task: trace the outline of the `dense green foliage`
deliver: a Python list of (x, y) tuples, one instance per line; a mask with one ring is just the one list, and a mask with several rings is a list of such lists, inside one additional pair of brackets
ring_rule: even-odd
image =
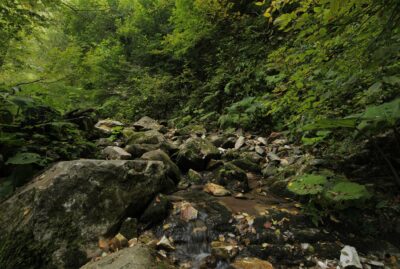
[[(97, 108), (102, 117), (111, 117), (121, 120), (133, 120), (145, 115), (169, 120), (179, 128), (189, 124), (206, 123), (212, 127), (287, 131), (294, 138), (309, 146), (320, 147), (355, 141), (354, 145), (390, 130), (398, 136), (400, 80), (400, 3), (396, 0), (239, 0), (77, 0), (45, 1), (12, 0), (0, 2), (0, 103), (0, 145), (7, 165), (42, 165), (52, 160), (78, 157), (87, 146), (84, 137), (73, 123), (67, 123), (61, 115), (73, 109)], [(395, 178), (399, 165), (398, 156), (389, 156), (376, 146)], [(56, 157), (38, 148), (38, 141), (56, 143)], [(344, 143), (344, 150), (334, 150), (336, 154), (347, 155), (354, 147)], [(343, 189), (343, 185), (336, 184), (333, 188)], [(309, 187), (315, 185), (312, 179)]]

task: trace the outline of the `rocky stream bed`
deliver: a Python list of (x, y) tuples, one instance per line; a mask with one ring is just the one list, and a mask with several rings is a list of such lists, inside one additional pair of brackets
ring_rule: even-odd
[(10, 198), (0, 204), (0, 237), (2, 244), (0, 251), (0, 267), (5, 269), (46, 268), (123, 269), (170, 268), (233, 268), (237, 269), (258, 268), (362, 268), (398, 268), (399, 251), (394, 244), (379, 238), (358, 235), (340, 228), (340, 224), (315, 226), (301, 209), (301, 205), (286, 188), (291, 176), (317, 167), (320, 161), (304, 152), (301, 147), (292, 144), (280, 133), (252, 135), (239, 130), (232, 132), (207, 132), (202, 126), (192, 126), (181, 129), (169, 129), (152, 119), (145, 117), (130, 126), (111, 120), (101, 121), (95, 126), (104, 137), (109, 136), (114, 128), (120, 126), (122, 137), (113, 141), (102, 137), (96, 142), (102, 153), (97, 160), (79, 160), (57, 163), (20, 189)]

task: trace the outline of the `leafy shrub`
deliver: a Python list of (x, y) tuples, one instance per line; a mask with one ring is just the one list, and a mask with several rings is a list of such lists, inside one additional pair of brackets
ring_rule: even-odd
[(256, 129), (260, 127), (260, 126), (264, 126), (268, 123), (266, 119), (265, 114), (264, 107), (258, 99), (254, 97), (247, 97), (240, 101), (233, 104), (226, 109), (226, 113), (220, 116), (218, 121), (220, 125), (220, 127), (225, 129), (229, 128), (233, 128)]
[(307, 197), (308, 203), (305, 208), (306, 213), (308, 213), (315, 224), (318, 224), (324, 217), (328, 216), (333, 212), (335, 212), (355, 206), (362, 206), (363, 202), (371, 197), (371, 195), (365, 186), (350, 181), (342, 176), (336, 175), (329, 171), (324, 171), (323, 173), (305, 174), (298, 177), (291, 181), (288, 185), (288, 190), (294, 193), (294, 194)]

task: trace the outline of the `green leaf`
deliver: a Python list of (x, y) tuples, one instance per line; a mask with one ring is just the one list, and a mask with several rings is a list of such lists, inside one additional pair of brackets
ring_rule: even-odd
[(322, 175), (316, 174), (306, 174), (297, 178), (288, 184), (288, 189), (292, 192), (299, 195), (314, 195), (318, 194), (322, 192), (324, 188), (324, 185), (328, 182), (326, 177)]
[(322, 119), (314, 123), (305, 125), (302, 129), (304, 131), (317, 130), (330, 129), (343, 128), (347, 128), (354, 129), (356, 126), (357, 122), (357, 118), (353, 117), (352, 118), (334, 119)]
[(356, 200), (365, 199), (370, 197), (370, 195), (365, 186), (352, 182), (340, 182), (335, 184), (332, 188), (325, 193), (325, 197), (336, 202), (348, 200)]
[(17, 153), (17, 154), (7, 160), (6, 164), (18, 165), (31, 164), (42, 164), (42, 160), (43, 161), (40, 155), (35, 153)]

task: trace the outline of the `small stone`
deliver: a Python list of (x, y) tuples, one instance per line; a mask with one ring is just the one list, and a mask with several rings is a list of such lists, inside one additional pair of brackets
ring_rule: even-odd
[(122, 224), (119, 233), (121, 234), (127, 238), (129, 239), (133, 238), (137, 236), (137, 219), (133, 218), (127, 218)]
[(111, 134), (114, 127), (123, 127), (124, 125), (124, 124), (118, 121), (116, 121), (109, 119), (105, 119), (107, 120), (101, 120), (95, 124), (95, 128), (106, 134)]
[(174, 248), (173, 244), (169, 238), (168, 238), (164, 235), (157, 244), (157, 247), (164, 249), (168, 251), (172, 251), (175, 250), (175, 246)]
[(257, 140), (257, 141), (266, 146), (268, 143), (266, 138), (262, 137), (258, 137)]
[(245, 197), (243, 193), (239, 193), (234, 196), (234, 197), (238, 199), (245, 199), (243, 200), (247, 199), (246, 195)]
[(235, 261), (235, 262), (231, 264), (232, 268), (237, 269), (273, 269), (273, 265), (267, 261), (256, 258), (242, 258), (244, 259), (239, 259)]
[(224, 187), (217, 184), (212, 183), (208, 183), (204, 186), (203, 191), (205, 192), (213, 195), (219, 197), (223, 196), (227, 196), (231, 194), (229, 190), (225, 189)]
[(197, 219), (198, 215), (198, 210), (196, 209), (189, 203), (184, 202), (181, 206), (180, 217), (183, 220), (187, 222), (191, 221), (192, 220)]
[(193, 183), (197, 184), (201, 183), (202, 179), (202, 178), (201, 174), (194, 170), (193, 169), (189, 169), (188, 174), (188, 180)]
[(255, 152), (259, 154), (260, 155), (264, 155), (265, 151), (263, 148), (257, 145), (255, 148)]
[(268, 159), (271, 161), (278, 161), (280, 162), (281, 160), (279, 156), (274, 153), (270, 152), (267, 154)]
[(246, 137), (240, 136), (237, 141), (236, 140), (235, 147), (233, 147), (237, 150), (241, 148), (245, 143), (245, 138)]
[(277, 139), (272, 142), (273, 145), (277, 145), (279, 146), (287, 144), (289, 142), (285, 139)]
[(116, 251), (129, 246), (128, 241), (122, 234), (118, 233), (115, 237), (111, 239), (109, 244), (112, 251)]
[(133, 238), (128, 241), (129, 247), (133, 247), (138, 244), (138, 239), (137, 238)]
[(237, 255), (238, 251), (238, 246), (227, 242), (215, 241), (214, 240), (211, 244), (211, 251), (214, 256), (219, 257), (223, 259), (228, 260), (233, 257)]
[(127, 160), (131, 158), (132, 156), (132, 155), (123, 149), (119, 147), (113, 146), (109, 146), (104, 149), (103, 149), (102, 153), (105, 157), (106, 159), (111, 160)]

